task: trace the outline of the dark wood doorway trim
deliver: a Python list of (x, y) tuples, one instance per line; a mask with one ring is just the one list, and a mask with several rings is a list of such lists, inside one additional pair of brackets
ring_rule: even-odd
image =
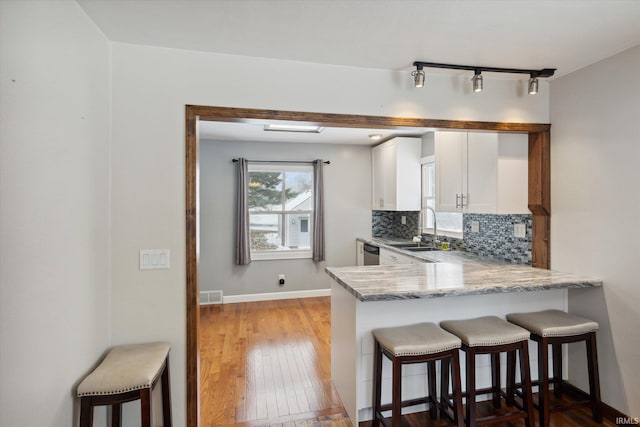
[(199, 427), (200, 410), (199, 393), (200, 378), (199, 367), (199, 282), (198, 274), (199, 222), (199, 191), (198, 184), (199, 160), (198, 121), (250, 122), (254, 120), (279, 120), (336, 127), (395, 129), (418, 127), (529, 133), (529, 176), (528, 203), (533, 215), (533, 238), (532, 257), (534, 267), (549, 268), (550, 166), (550, 124), (539, 124), (442, 120), (411, 118), (317, 113), (256, 109), (198, 106), (187, 105), (185, 113), (186, 203), (186, 296), (187, 305), (186, 356), (186, 395), (187, 427)]

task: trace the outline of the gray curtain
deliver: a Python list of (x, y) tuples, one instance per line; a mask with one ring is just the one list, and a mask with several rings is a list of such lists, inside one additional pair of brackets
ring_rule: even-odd
[(323, 178), (323, 166), (324, 164), (322, 160), (316, 160), (313, 162), (314, 166), (314, 202), (313, 225), (313, 245), (312, 258), (314, 262), (325, 261), (325, 244), (324, 221), (324, 201)]
[(236, 249), (235, 264), (240, 265), (246, 265), (251, 262), (250, 247), (250, 229), (248, 205), (248, 186), (249, 182), (248, 161), (244, 158), (239, 158), (237, 162), (237, 207), (236, 215), (237, 219), (236, 224)]

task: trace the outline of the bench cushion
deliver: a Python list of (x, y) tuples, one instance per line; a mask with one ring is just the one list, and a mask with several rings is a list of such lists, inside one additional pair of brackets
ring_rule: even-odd
[(137, 344), (117, 346), (113, 348), (95, 370), (86, 377), (77, 387), (77, 397), (118, 394), (151, 387), (160, 374), (170, 349), (169, 343), (156, 342), (155, 343)]
[(459, 338), (445, 331), (433, 323), (422, 323), (413, 325), (376, 329), (372, 332), (375, 338), (381, 345), (395, 356), (414, 356), (432, 354), (438, 353), (454, 349), (460, 348), (461, 342)]
[(529, 331), (518, 326), (509, 323), (502, 319), (495, 316), (486, 316), (478, 318), (462, 320), (456, 320), (444, 321), (439, 324), (442, 328), (459, 337), (465, 345), (469, 347), (492, 346), (511, 344), (529, 339)]
[(513, 313), (506, 316), (508, 321), (518, 325), (541, 337), (551, 337), (574, 336), (596, 331), (598, 328), (598, 323), (594, 321), (558, 310), (545, 310), (545, 311), (522, 313)]

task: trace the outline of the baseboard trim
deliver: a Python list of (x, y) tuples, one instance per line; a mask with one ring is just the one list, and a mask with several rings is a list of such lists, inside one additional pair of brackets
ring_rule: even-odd
[(331, 296), (331, 289), (319, 289), (317, 290), (295, 291), (266, 293), (223, 296), (223, 304), (263, 301), (280, 300), (288, 299), (305, 298)]
[[(621, 418), (630, 419), (631, 417), (612, 407), (601, 401), (601, 406), (602, 414), (603, 418), (608, 420), (613, 423), (617, 425), (618, 424), (617, 420)], [(563, 381), (562, 388), (563, 386), (563, 392), (575, 399), (579, 399), (581, 400), (589, 398), (589, 394), (570, 383)]]

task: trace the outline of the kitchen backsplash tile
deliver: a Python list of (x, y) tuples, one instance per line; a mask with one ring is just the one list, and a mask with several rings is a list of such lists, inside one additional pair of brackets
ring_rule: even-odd
[[(415, 211), (372, 211), (372, 237), (395, 239), (411, 239), (418, 231), (418, 222), (419, 212)], [(406, 216), (406, 224), (402, 224), (402, 216)]]
[[(517, 264), (531, 264), (532, 258), (531, 250), (532, 246), (532, 216), (525, 214), (500, 215), (484, 214), (463, 214), (464, 242), (465, 250), (472, 253)], [(514, 237), (514, 224), (525, 224), (525, 238)], [(472, 221), (479, 221), (479, 232), (471, 232)]]
[[(449, 242), (453, 249), (466, 251), (493, 259), (519, 264), (531, 264), (532, 215), (463, 214), (463, 221), (464, 239), (445, 237), (440, 238)], [(410, 239), (417, 233), (419, 212), (372, 211), (372, 236), (381, 238), (398, 239)], [(525, 224), (525, 238), (514, 238), (514, 224)], [(479, 232), (471, 232), (472, 221), (479, 221)], [(406, 225), (401, 223), (401, 216), (406, 216)], [(432, 235), (424, 235), (425, 240), (431, 239)]]

